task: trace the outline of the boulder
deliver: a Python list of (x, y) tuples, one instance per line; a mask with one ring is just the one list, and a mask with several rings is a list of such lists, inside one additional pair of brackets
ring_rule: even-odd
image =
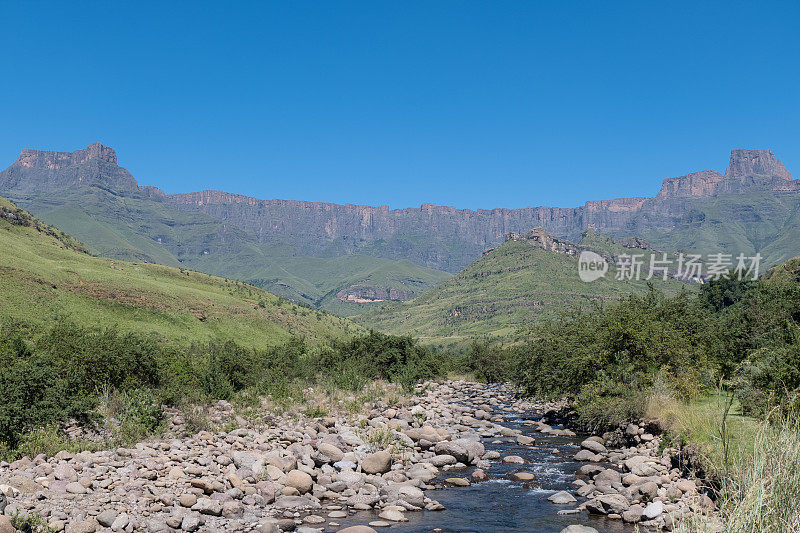
[(576, 498), (572, 496), (569, 492), (564, 491), (560, 491), (546, 498), (551, 502), (557, 505), (568, 505), (577, 502)]
[(630, 504), (626, 498), (619, 494), (605, 494), (587, 502), (586, 503), (586, 509), (591, 513), (607, 515), (610, 514), (615, 514), (622, 515), (623, 512), (629, 509)]
[(298, 470), (291, 470), (286, 476), (286, 485), (295, 488), (302, 494), (309, 492), (313, 487), (313, 479), (308, 473)]
[(595, 440), (587, 439), (580, 443), (581, 448), (585, 449), (597, 454), (606, 453), (607, 451), (606, 447), (600, 443)]
[(320, 453), (329, 458), (331, 463), (335, 463), (343, 460), (345, 454), (340, 449), (333, 445), (324, 442), (319, 444), (317, 448)]
[(664, 504), (660, 501), (655, 501), (648, 504), (644, 509), (642, 515), (649, 520), (652, 520), (658, 517), (662, 514), (664, 510)]
[(369, 455), (362, 461), (361, 465), (362, 471), (368, 474), (382, 474), (387, 472), (391, 469), (392, 457), (390, 452), (384, 450)]

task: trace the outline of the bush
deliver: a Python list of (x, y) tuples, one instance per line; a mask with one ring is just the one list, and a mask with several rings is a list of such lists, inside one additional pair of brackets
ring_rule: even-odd
[(132, 333), (121, 334), (115, 329), (85, 329), (67, 322), (55, 325), (44, 338), (38, 343), (66, 382), (69, 388), (77, 392), (92, 394), (109, 387), (121, 390), (146, 386), (157, 386), (159, 379), (158, 359), (161, 353), (159, 342), (155, 337)]
[(17, 361), (0, 373), (0, 441), (12, 448), (16, 447), (22, 434), (26, 431), (64, 421), (69, 417), (86, 418), (95, 405), (93, 398), (81, 395), (76, 395), (65, 389), (63, 382), (48, 360), (38, 357), (32, 359)]
[(465, 369), (473, 374), (477, 380), (490, 383), (496, 383), (506, 381), (511, 379), (512, 358), (509, 351), (504, 349), (499, 345), (493, 345), (487, 341), (479, 342), (474, 340), (466, 357)]

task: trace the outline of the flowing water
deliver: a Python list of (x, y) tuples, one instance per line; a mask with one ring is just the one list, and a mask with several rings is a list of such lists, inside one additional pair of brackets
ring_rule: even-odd
[[(576, 479), (575, 472), (584, 464), (571, 459), (579, 449), (580, 439), (546, 435), (536, 431), (522, 422), (540, 418), (536, 416), (503, 411), (504, 426), (519, 430), (536, 439), (536, 447), (520, 446), (514, 438), (498, 438), (482, 439), (487, 450), (497, 450), (502, 456), (517, 455), (527, 460), (525, 465), (506, 464), (494, 459), (485, 471), (491, 480), (474, 483), (467, 487), (449, 487), (426, 491), (426, 496), (439, 501), (447, 510), (436, 512), (406, 512), (407, 522), (394, 524), (386, 529), (393, 532), (429, 532), (434, 530), (444, 532), (498, 532), (503, 531), (545, 533), (557, 533), (570, 524), (579, 524), (593, 527), (601, 533), (630, 533), (635, 529), (616, 520), (589, 515), (585, 512), (571, 515), (557, 515), (558, 510), (573, 509), (578, 503), (560, 507), (548, 501), (548, 496), (563, 489), (572, 492), (571, 483)], [(362, 512), (340, 521), (344, 525), (366, 524), (379, 518), (375, 512)], [(448, 477), (469, 477), (474, 467), (443, 471), (442, 476), (432, 483), (437, 483)], [(509, 479), (510, 475), (519, 471), (531, 472), (537, 477), (533, 483), (524, 483)], [(498, 440), (502, 443), (491, 443)]]

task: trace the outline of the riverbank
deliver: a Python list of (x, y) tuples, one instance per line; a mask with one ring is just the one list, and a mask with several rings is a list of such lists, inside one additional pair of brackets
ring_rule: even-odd
[[(585, 523), (599, 531), (626, 531), (624, 524), (637, 522), (646, 528), (673, 527), (672, 518), (712, 507), (697, 482), (682, 478), (670, 448), (660, 449), (658, 437), (639, 425), (622, 434), (576, 439), (573, 431), (555, 423), (564, 406), (522, 400), (504, 387), (460, 381), (421, 384), (408, 396), (392, 385), (383, 385), (387, 394), (377, 395), (357, 414), (345, 402), (329, 406), (327, 416), (312, 418), (314, 409), (263, 412), (261, 416), (243, 416), (225, 401), (214, 404), (210, 417), (218, 427), (185, 437), (187, 421), (182, 413), (173, 413), (170, 431), (160, 438), (116, 450), (24, 458), (9, 464), (0, 462), (0, 490), (8, 497), (4, 515), (16, 524), (39, 522), (68, 533), (103, 531), (334, 531), (351, 524), (399, 529), (429, 515), (446, 531), (449, 514), (439, 497), (458, 490), (475, 500), (475, 510), (487, 494), (525, 506), (535, 505), (544, 531)], [(513, 482), (515, 493), (484, 489)], [(474, 531), (491, 531), (474, 522)], [(532, 531), (537, 524), (520, 523)], [(551, 480), (545, 466), (557, 475)]]

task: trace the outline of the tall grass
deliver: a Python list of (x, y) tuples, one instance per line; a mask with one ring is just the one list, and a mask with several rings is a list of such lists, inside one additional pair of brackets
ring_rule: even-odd
[[(671, 426), (688, 432), (684, 435), (688, 442), (699, 443), (708, 469), (717, 478), (718, 486), (716, 490), (719, 516), (724, 524), (724, 531), (728, 533), (795, 533), (800, 531), (800, 413), (792, 412), (772, 415), (760, 423), (753, 423), (753, 434), (743, 433), (742, 424), (731, 426), (724, 402), (715, 402), (716, 408), (709, 402), (701, 403), (699, 407), (679, 407), (675, 404), (669, 406), (674, 417), (682, 413), (683, 418), (674, 418)], [(718, 530), (716, 520), (697, 515), (680, 522), (674, 531), (678, 533), (707, 533)], [(716, 420), (708, 414), (716, 412)]]
[(749, 456), (739, 457), (734, 456), (720, 490), (720, 511), (731, 533), (787, 532), (800, 532), (800, 418), (796, 412), (788, 415), (776, 416), (761, 424), (755, 436), (752, 452)]

